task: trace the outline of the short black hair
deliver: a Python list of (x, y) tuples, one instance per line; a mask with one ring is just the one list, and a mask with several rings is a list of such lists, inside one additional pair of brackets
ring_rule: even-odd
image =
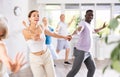
[(92, 12), (94, 11), (90, 9), (86, 11), (86, 13), (91, 12)]

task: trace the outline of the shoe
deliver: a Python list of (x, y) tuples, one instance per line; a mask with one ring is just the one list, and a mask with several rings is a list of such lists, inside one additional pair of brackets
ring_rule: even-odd
[(70, 62), (66, 61), (65, 60), (64, 64), (68, 65), (72, 64)]

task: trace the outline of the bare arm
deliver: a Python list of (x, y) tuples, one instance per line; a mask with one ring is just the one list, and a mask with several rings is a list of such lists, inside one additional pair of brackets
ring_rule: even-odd
[[(0, 58), (1, 60), (8, 68), (9, 69), (13, 72), (15, 73), (19, 71), (20, 69), (25, 63), (23, 63), (24, 58), (23, 55), (18, 53), (16, 56), (14, 63), (7, 54), (6, 51), (5, 45), (3, 44), (1, 44), (0, 47), (0, 55), (1, 57)], [(4, 59), (4, 60), (3, 61), (3, 59)]]
[(31, 39), (38, 41), (36, 40), (42, 40), (40, 37), (40, 33), (39, 29), (40, 31), (39, 27), (38, 30), (34, 33), (30, 33), (30, 32), (27, 25), (25, 21), (21, 22), (24, 24), (22, 25), (26, 28), (21, 32), (23, 33), (24, 37), (26, 40)]
[(72, 35), (76, 34), (82, 30), (82, 26), (80, 26), (77, 28), (76, 29), (72, 34)]
[[(5, 46), (2, 44), (0, 46), (0, 55), (1, 57), (0, 58), (3, 63), (10, 69), (12, 70), (12, 64), (13, 62), (12, 61), (7, 55)], [(4, 60), (3, 61), (3, 59), (4, 59)]]
[(70, 26), (73, 21), (75, 17), (74, 15), (69, 23), (68, 24), (68, 28)]
[(45, 29), (45, 35), (47, 35), (57, 38), (63, 38), (67, 40), (68, 40), (72, 37), (68, 36), (63, 36), (54, 32), (50, 32), (49, 30)]
[(95, 32), (98, 32), (106, 27), (106, 26), (105, 22), (102, 27), (97, 29), (94, 29)]

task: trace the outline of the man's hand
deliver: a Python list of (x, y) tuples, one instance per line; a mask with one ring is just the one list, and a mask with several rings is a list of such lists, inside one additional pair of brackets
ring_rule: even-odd
[(72, 36), (70, 35), (68, 35), (68, 40), (69, 42), (72, 38)]
[(104, 21), (103, 28), (105, 28), (107, 26), (105, 22)]

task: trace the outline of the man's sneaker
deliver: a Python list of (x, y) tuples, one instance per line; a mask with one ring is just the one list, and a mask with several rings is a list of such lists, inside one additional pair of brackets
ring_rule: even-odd
[(67, 61), (65, 61), (64, 64), (66, 65), (70, 65), (71, 63)]

